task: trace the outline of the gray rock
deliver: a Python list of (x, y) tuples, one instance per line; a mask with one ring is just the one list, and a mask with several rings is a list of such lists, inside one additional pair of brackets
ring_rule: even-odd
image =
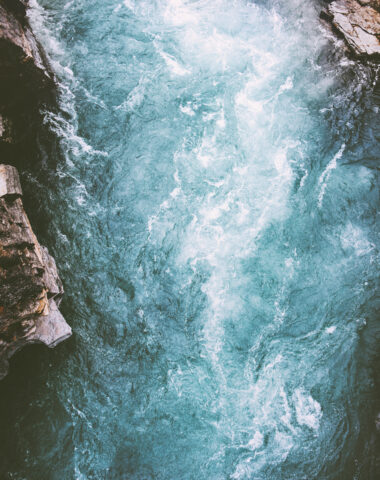
[[(336, 0), (329, 4), (327, 8), (329, 16), (334, 27), (342, 34), (348, 45), (356, 55), (374, 60), (380, 59), (380, 13), (369, 5), (363, 5), (355, 0)], [(373, 2), (361, 2), (364, 3), (369, 3), (373, 4)]]
[(0, 165), (0, 379), (8, 372), (8, 360), (16, 351), (28, 344), (40, 342), (53, 347), (71, 335), (71, 330), (58, 310), (59, 303), (63, 294), (63, 287), (59, 277), (54, 259), (49, 255), (48, 250), (40, 245), (32, 229), (28, 218), (24, 210), (21, 197), (22, 193), (17, 170), (13, 167), (6, 165)]
[(40, 315), (35, 321), (36, 328), (34, 332), (30, 337), (30, 342), (42, 343), (51, 348), (53, 348), (66, 339), (71, 336), (72, 332), (71, 328), (66, 322), (53, 299), (49, 300), (49, 313), (45, 316)]
[(45, 268), (43, 279), (50, 296), (54, 300), (56, 305), (59, 306), (64, 292), (63, 286), (58, 274), (56, 263), (54, 259), (49, 253), (47, 248), (41, 245), (41, 252)]
[(15, 167), (8, 165), (0, 165), (0, 197), (3, 197), (7, 195), (13, 195), (22, 196), (22, 191), (19, 179), (18, 173)]

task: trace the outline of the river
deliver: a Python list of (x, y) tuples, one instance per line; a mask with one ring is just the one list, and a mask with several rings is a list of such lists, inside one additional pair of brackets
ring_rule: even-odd
[(43, 0), (31, 3), (30, 20), (51, 61), (60, 85), (60, 112), (45, 112), (46, 125), (58, 140), (54, 145), (41, 133), (41, 166), (28, 168), (24, 176), (28, 198), (38, 204), (31, 214), (41, 239), (56, 258), (66, 292), (62, 310), (75, 335), (52, 352), (40, 346), (27, 349), (14, 357), (10, 375), (1, 383), (1, 478), (23, 480), (109, 479), (158, 480), (319, 480), (374, 479), (375, 415), (380, 408), (378, 299), (379, 237), (378, 210), (379, 99), (373, 70), (347, 59), (340, 42), (319, 21), (320, 2), (308, 0), (268, 1), (226, 0)]

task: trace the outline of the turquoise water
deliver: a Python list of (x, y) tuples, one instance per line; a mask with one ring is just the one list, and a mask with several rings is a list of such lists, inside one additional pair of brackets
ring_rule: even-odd
[(40, 205), (30, 214), (42, 238), (56, 258), (66, 290), (63, 313), (75, 332), (73, 338), (55, 350), (31, 349), (20, 353), (2, 387), (1, 472), (7, 479), (272, 480), (375, 479), (376, 415), (380, 408), (377, 375), (380, 329), (376, 323), (379, 251), (378, 226), (378, 94), (372, 69), (352, 63), (342, 52), (342, 45), (319, 22), (320, 3), (311, 1), (177, 0), (92, 0), (60, 1), (46, 0), (32, 4), (31, 21), (47, 50), (60, 83), (61, 112), (46, 112), (46, 123), (59, 139), (58, 148), (40, 134), (42, 165), (25, 173), (27, 195)]

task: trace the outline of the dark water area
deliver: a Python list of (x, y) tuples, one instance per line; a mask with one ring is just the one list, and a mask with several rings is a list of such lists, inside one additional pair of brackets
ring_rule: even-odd
[(6, 479), (151, 479), (376, 480), (380, 475), (379, 435), (374, 422), (380, 409), (379, 236), (378, 209), (379, 121), (380, 95), (377, 71), (346, 58), (341, 43), (319, 23), (319, 2), (293, 0), (289, 2), (207, 0), (59, 2), (46, 0), (32, 4), (31, 23), (48, 52), (60, 84), (61, 99), (60, 112), (45, 112), (45, 124), (38, 139), (40, 162), (26, 164), (22, 175), (27, 209), (36, 233), (56, 259), (66, 291), (61, 310), (74, 332), (73, 337), (52, 351), (36, 345), (23, 350), (12, 359), (10, 375), (0, 383), (0, 477)]

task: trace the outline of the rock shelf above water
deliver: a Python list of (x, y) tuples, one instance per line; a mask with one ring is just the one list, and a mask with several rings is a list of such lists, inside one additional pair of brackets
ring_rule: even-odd
[(324, 13), (324, 17), (331, 21), (333, 26), (344, 38), (346, 42), (355, 55), (372, 60), (379, 60), (380, 56), (380, 11), (379, 13), (380, 3), (378, 0), (360, 0), (360, 2), (355, 0), (337, 0), (330, 3), (327, 8), (327, 12)]
[(8, 370), (8, 359), (18, 350), (27, 344), (36, 343), (44, 343), (49, 347), (53, 347), (71, 335), (71, 329), (62, 316), (58, 309), (63, 293), (63, 287), (58, 275), (55, 262), (45, 247), (41, 246), (33, 232), (27, 216), (24, 210), (21, 198), (22, 192), (17, 171), (14, 167), (7, 165), (0, 165), (0, 378), (4, 377)]

